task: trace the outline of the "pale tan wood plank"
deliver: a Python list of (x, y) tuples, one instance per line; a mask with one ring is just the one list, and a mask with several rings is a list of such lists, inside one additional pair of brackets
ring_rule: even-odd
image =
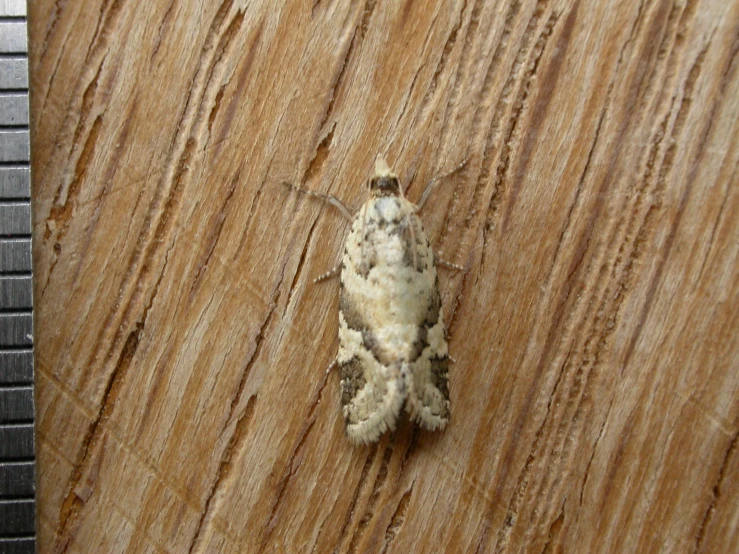
[[(46, 551), (208, 552), (609, 551), (715, 551), (736, 543), (737, 343), (739, 96), (736, 60), (739, 6), (721, 1), (616, 3), (599, 0), (424, 2), (132, 2), (102, 1), (84, 5), (35, 1), (30, 9), (37, 341), (40, 549)], [(442, 434), (419, 433), (406, 423), (374, 447), (353, 449), (342, 435), (337, 374), (323, 374), (336, 351), (337, 282), (310, 283), (339, 260), (346, 224), (336, 211), (278, 186), (283, 179), (336, 195), (355, 208), (365, 199), (364, 183), (377, 152), (385, 153), (417, 200), (427, 180), (469, 157), (468, 167), (436, 190), (422, 217), (440, 256), (469, 268), (461, 273), (442, 271), (441, 284), (455, 364), (451, 380), (453, 422)]]

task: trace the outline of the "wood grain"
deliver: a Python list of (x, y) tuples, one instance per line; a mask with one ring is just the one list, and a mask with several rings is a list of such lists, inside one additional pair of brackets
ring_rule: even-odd
[[(84, 2), (41, 0), (30, 3), (36, 326), (39, 547), (47, 552), (730, 552), (739, 541), (739, 262), (739, 3), (725, 0), (611, 0), (297, 1), (92, 0)], [(442, 272), (441, 284), (450, 333), (452, 422), (443, 433), (421, 433), (407, 423), (372, 447), (352, 448), (342, 433), (337, 373), (324, 373), (336, 351), (338, 283), (311, 280), (337, 263), (348, 225), (334, 208), (284, 189), (282, 180), (336, 195), (355, 208), (365, 199), (364, 183), (377, 153), (385, 153), (416, 201), (427, 181), (469, 157), (466, 168), (437, 188), (422, 217), (438, 255), (467, 269)]]

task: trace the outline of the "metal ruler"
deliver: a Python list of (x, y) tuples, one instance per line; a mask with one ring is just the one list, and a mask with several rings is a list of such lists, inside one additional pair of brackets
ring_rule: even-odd
[(0, 0), (0, 554), (35, 553), (35, 478), (33, 329), (30, 180), (29, 112), (26, 0)]

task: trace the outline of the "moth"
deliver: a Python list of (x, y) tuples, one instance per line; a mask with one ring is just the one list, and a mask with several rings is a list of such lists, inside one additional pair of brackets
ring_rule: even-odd
[(398, 177), (379, 155), (375, 163), (375, 173), (368, 181), (369, 198), (355, 216), (335, 197), (293, 188), (299, 191), (320, 197), (336, 206), (352, 222), (340, 266), (316, 279), (321, 280), (340, 272), (339, 333), (339, 350), (333, 365), (338, 365), (341, 377), (341, 401), (347, 436), (353, 444), (366, 444), (377, 441), (385, 431), (394, 430), (402, 411), (425, 430), (441, 430), (447, 425), (450, 415), (448, 377), (449, 355), (434, 255), (418, 215), (436, 180), (430, 182), (417, 205), (405, 199)]

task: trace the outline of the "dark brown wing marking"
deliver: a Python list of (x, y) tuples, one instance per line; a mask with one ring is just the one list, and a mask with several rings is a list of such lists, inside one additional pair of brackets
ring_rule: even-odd
[(340, 364), (341, 388), (342, 395), (341, 398), (342, 406), (347, 406), (352, 400), (356, 396), (357, 392), (365, 386), (366, 382), (362, 365), (357, 357), (355, 357), (344, 363)]
[(431, 379), (432, 383), (442, 394), (447, 399), (449, 399), (448, 378), (448, 370), (449, 360), (447, 356), (441, 357), (442, 358), (437, 357), (430, 359), (431, 367)]

